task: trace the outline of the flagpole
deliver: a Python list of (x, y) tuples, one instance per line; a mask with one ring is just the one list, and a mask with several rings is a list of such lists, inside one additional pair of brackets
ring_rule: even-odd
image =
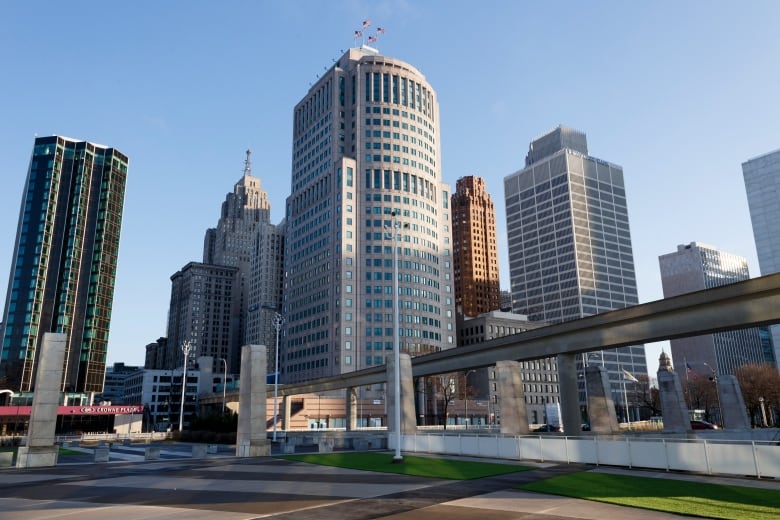
[(623, 368), (621, 363), (620, 368), (622, 374), (622, 378), (621, 378), (623, 389), (626, 418), (628, 430), (631, 431), (631, 423), (629, 414), (629, 410), (627, 398), (626, 383), (627, 376)]

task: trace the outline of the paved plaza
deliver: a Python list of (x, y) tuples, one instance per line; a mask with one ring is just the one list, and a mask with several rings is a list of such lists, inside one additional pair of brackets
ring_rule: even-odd
[[(0, 518), (5, 520), (58, 519), (78, 520), (175, 519), (237, 520), (261, 518), (292, 520), (336, 519), (355, 520), (379, 518), (401, 520), (421, 518), (428, 520), (558, 519), (641, 520), (683, 518), (675, 515), (513, 490), (520, 484), (586, 469), (604, 471), (597, 468), (572, 465), (536, 465), (534, 470), (463, 482), (351, 470), (306, 464), (269, 457), (235, 458), (227, 448), (202, 460), (189, 457), (187, 445), (161, 450), (161, 460), (144, 461), (142, 448), (112, 447), (111, 463), (90, 463), (88, 449), (83, 447), (84, 457), (65, 456), (55, 467), (27, 469), (0, 468)], [(750, 484), (780, 489), (776, 481), (755, 481)]]

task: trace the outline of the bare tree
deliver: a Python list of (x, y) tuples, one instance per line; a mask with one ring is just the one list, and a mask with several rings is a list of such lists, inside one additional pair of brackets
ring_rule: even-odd
[(751, 426), (767, 426), (775, 423), (773, 411), (780, 409), (780, 374), (774, 366), (767, 364), (747, 364), (736, 369), (735, 375), (739, 384), (748, 414), (751, 420)]
[(446, 430), (450, 405), (457, 399), (461, 398), (465, 401), (467, 399), (474, 398), (477, 394), (477, 389), (467, 383), (467, 377), (468, 371), (435, 375), (431, 377), (430, 381), (435, 398), (441, 400), (443, 407), (443, 425)]
[(714, 422), (712, 415), (712, 407), (716, 407), (718, 403), (717, 388), (715, 382), (706, 377), (695, 375), (687, 378), (683, 385), (685, 394), (685, 398), (689, 409), (701, 409), (705, 411), (705, 420)]
[(630, 400), (634, 403), (638, 404), (645, 412), (642, 419), (647, 419), (646, 415), (649, 411), (649, 416), (656, 416), (661, 415), (659, 388), (653, 385), (648, 375), (644, 374), (638, 374), (635, 379), (639, 380), (631, 385), (631, 396)]

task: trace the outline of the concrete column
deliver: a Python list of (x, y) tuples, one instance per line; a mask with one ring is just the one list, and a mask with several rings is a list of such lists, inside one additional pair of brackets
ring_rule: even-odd
[(576, 354), (558, 354), (557, 360), (559, 380), (560, 400), (563, 430), (568, 435), (580, 435), (582, 422), (582, 416), (579, 405), (579, 396), (577, 382)]
[(347, 422), (346, 427), (347, 431), (353, 431), (357, 429), (357, 387), (348, 387), (346, 393), (346, 401), (345, 405)]
[(662, 352), (659, 359), (659, 369), (657, 373), (658, 384), (664, 428), (665, 432), (686, 432), (691, 431), (690, 421), (681, 383), (671, 364), (669, 357), (665, 352)]
[[(414, 399), (415, 397), (411, 363), (411, 359), (408, 354), (400, 353), (400, 378), (401, 418), (401, 433), (415, 434), (417, 427), (415, 413), (415, 406)], [(394, 383), (395, 379), (394, 370), (395, 364), (393, 355), (386, 356), (387, 392), (386, 400), (387, 404), (388, 424), (388, 432), (395, 432), (395, 394)]]
[(522, 376), (519, 362), (513, 361), (498, 361), (496, 365), (496, 379), (498, 402), (501, 422), (500, 427), (501, 434), (514, 435), (523, 435), (529, 433), (528, 418), (525, 403)]
[(600, 365), (590, 365), (586, 367), (586, 384), (588, 399), (588, 411), (591, 429), (592, 432), (609, 434), (619, 431), (614, 402), (612, 395), (608, 374), (604, 367)]
[(66, 334), (52, 333), (45, 333), (41, 346), (36, 375), (32, 408), (29, 423), (27, 442), (27, 446), (18, 448), (16, 467), (39, 467), (56, 466), (58, 447), (54, 445), (57, 415), (57, 409), (59, 404), (64, 366), (64, 361), (67, 338)]
[(241, 355), (241, 361), (238, 422), (236, 456), (242, 457), (270, 456), (270, 443), (267, 437), (266, 374), (266, 347), (262, 345), (243, 345)]
[(722, 375), (718, 376), (717, 387), (719, 394), (719, 400), (723, 425), (724, 429), (750, 429), (750, 423), (741, 391), (736, 377), (732, 375)]
[(281, 406), (282, 422), (281, 427), (284, 432), (288, 431), (290, 426), (291, 414), (291, 396), (286, 395), (282, 397), (282, 408)]

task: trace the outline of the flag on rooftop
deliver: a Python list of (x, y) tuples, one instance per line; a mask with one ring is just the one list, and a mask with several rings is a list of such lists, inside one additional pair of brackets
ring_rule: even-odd
[(378, 27), (376, 31), (378, 35), (379, 34), (384, 34), (385, 31), (383, 27)]
[(376, 36), (370, 36), (369, 35), (368, 40), (369, 43), (376, 42), (377, 40)]
[(365, 19), (367, 20), (364, 20), (362, 25), (363, 29), (364, 29), (368, 28), (371, 24), (371, 23), (370, 19)]
[(357, 38), (363, 37), (362, 36), (362, 31), (360, 31), (356, 30), (354, 33), (354, 37)]

